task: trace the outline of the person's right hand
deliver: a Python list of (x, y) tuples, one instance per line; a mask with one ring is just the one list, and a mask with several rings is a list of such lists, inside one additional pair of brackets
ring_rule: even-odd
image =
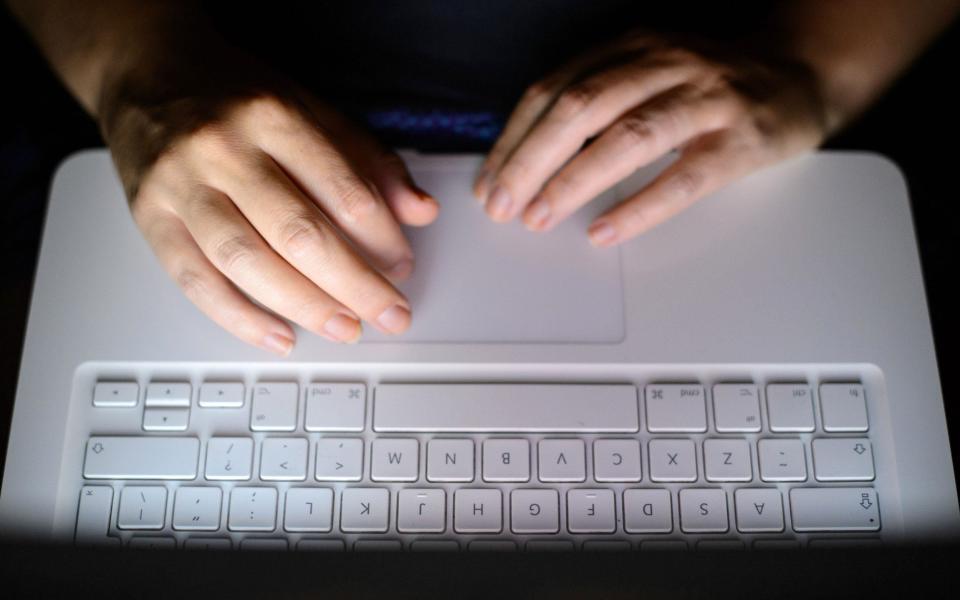
[(285, 356), (293, 347), (296, 334), (283, 317), (316, 334), (341, 342), (355, 342), (361, 334), (361, 319), (387, 334), (404, 332), (412, 321), (409, 301), (390, 283), (407, 277), (413, 269), (413, 253), (397, 222), (421, 226), (436, 219), (438, 204), (414, 184), (401, 159), (338, 114), (289, 83), (268, 74), (254, 60), (220, 47), (204, 53), (204, 64), (195, 69), (188, 59), (162, 62), (168, 67), (125, 74), (116, 81), (100, 115), (101, 126), (126, 190), (134, 219), (162, 264), (190, 300), (218, 324), (246, 342)]

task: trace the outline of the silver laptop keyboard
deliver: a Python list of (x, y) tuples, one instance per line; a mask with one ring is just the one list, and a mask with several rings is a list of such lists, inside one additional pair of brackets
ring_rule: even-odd
[(772, 377), (698, 379), (672, 376), (668, 381), (514, 383), (392, 382), (314, 376), (307, 370), (288, 377), (225, 378), (193, 372), (183, 379), (154, 374), (118, 377), (116, 370), (77, 381), (74, 393), (82, 456), (73, 504), (76, 542), (159, 548), (320, 550), (575, 550), (791, 548), (824, 543), (879, 542), (881, 527), (870, 386), (864, 378)]

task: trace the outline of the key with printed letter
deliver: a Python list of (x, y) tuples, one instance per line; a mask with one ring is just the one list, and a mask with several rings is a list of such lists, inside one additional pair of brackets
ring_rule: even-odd
[(292, 488), (287, 491), (284, 512), (284, 527), (287, 531), (296, 532), (329, 532), (332, 528), (333, 490), (326, 488)]
[(539, 480), (546, 482), (577, 482), (584, 481), (586, 476), (585, 457), (585, 446), (583, 440), (575, 439), (546, 439), (540, 441), (538, 445), (539, 467)]
[(640, 444), (639, 440), (615, 439), (597, 440), (593, 444), (594, 467), (594, 479), (599, 482), (636, 482), (641, 480), (641, 457)]
[(404, 489), (398, 493), (397, 530), (406, 533), (443, 533), (445, 529), (446, 516), (445, 497), (445, 491), (441, 489)]
[(497, 489), (475, 489), (468, 488), (457, 490), (454, 495), (454, 530), (460, 533), (499, 533), (502, 529), (502, 498), (501, 491)]
[(447, 482), (471, 482), (474, 478), (474, 444), (472, 440), (466, 439), (433, 439), (428, 442), (427, 449), (427, 477), (428, 481)]
[(530, 480), (530, 454), (529, 442), (524, 439), (500, 439), (494, 438), (483, 441), (483, 480), (491, 482), (525, 482)]
[(387, 531), (389, 523), (389, 490), (382, 488), (346, 488), (341, 495), (341, 530), (347, 533), (354, 532), (360, 532), (383, 533)]
[(514, 533), (525, 534), (550, 534), (559, 532), (559, 495), (556, 490), (544, 489), (516, 489), (511, 492), (511, 528)]
[(373, 441), (371, 448), (371, 478), (376, 481), (416, 481), (418, 477), (419, 461), (419, 445), (417, 439), (381, 438)]
[(615, 501), (613, 491), (606, 489), (572, 489), (567, 492), (567, 518), (568, 530), (572, 533), (612, 533), (616, 531), (616, 520)]

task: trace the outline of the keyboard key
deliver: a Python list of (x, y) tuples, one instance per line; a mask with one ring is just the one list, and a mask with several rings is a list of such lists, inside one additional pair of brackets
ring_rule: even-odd
[(245, 551), (256, 551), (279, 552), (284, 552), (288, 550), (288, 543), (286, 539), (262, 538), (245, 538), (240, 543), (240, 550)]
[(267, 481), (302, 481), (306, 479), (308, 447), (307, 439), (297, 438), (267, 438), (262, 441), (261, 452), (260, 479)]
[(829, 531), (876, 531), (880, 529), (880, 518), (877, 495), (873, 488), (794, 488), (789, 491), (793, 529), (798, 532)]
[(401, 542), (397, 540), (359, 540), (354, 543), (354, 552), (394, 552), (401, 551), (403, 547)]
[(109, 530), (113, 499), (113, 488), (106, 486), (85, 486), (81, 489), (76, 527), (75, 539), (78, 544), (92, 544), (105, 543)]
[(137, 536), (130, 539), (127, 545), (130, 548), (134, 549), (157, 550), (172, 550), (176, 548), (176, 540), (171, 537), (155, 537)]
[(376, 481), (403, 481), (412, 482), (417, 480), (419, 475), (419, 442), (415, 439), (387, 438), (380, 438), (373, 441), (371, 445), (371, 478)]
[(824, 430), (830, 432), (864, 432), (868, 430), (868, 423), (865, 394), (862, 384), (820, 384), (820, 396), (821, 408)]
[(614, 492), (608, 489), (573, 489), (567, 491), (567, 522), (568, 530), (572, 533), (612, 533), (616, 531), (616, 514)]
[(427, 480), (437, 482), (469, 482), (474, 480), (474, 442), (469, 439), (433, 439), (427, 443)]
[(250, 427), (254, 431), (295, 431), (297, 423), (298, 389), (297, 383), (261, 382), (256, 384), (253, 391)]
[(765, 481), (777, 482), (782, 481), (805, 481), (807, 477), (804, 448), (800, 439), (763, 439), (758, 442), (758, 453), (761, 478)]
[(517, 551), (517, 546), (515, 542), (507, 540), (473, 540), (468, 545), (468, 550), (474, 552), (510, 552)]
[(580, 482), (586, 479), (585, 453), (585, 446), (583, 440), (575, 439), (546, 439), (540, 441), (538, 445), (539, 467), (539, 480), (546, 482)]
[(687, 543), (681, 540), (666, 540), (662, 541), (645, 541), (640, 544), (640, 550), (646, 552), (679, 552), (686, 551), (689, 549)]
[(692, 482), (697, 480), (696, 454), (693, 440), (671, 439), (650, 440), (649, 446), (650, 474), (652, 480), (659, 482)]
[(589, 540), (584, 542), (582, 547), (584, 551), (606, 552), (617, 552), (628, 551), (632, 549), (630, 542), (623, 540)]
[(815, 426), (812, 399), (808, 384), (769, 384), (767, 388), (767, 395), (768, 413), (771, 430), (775, 432), (806, 432), (813, 431)]
[(232, 543), (229, 538), (192, 538), (186, 540), (183, 546), (184, 550), (232, 550)]
[(198, 405), (203, 408), (243, 408), (244, 400), (245, 391), (243, 383), (237, 382), (204, 382), (200, 387)]
[(377, 387), (375, 393), (374, 430), (384, 432), (597, 432), (632, 433), (638, 431), (638, 407), (635, 387), (631, 385), (591, 384), (385, 384)]
[(312, 383), (307, 386), (305, 426), (306, 431), (341, 431), (358, 432), (364, 429), (366, 386), (362, 383)]
[(661, 384), (659, 385), (648, 385), (645, 390), (647, 427), (650, 432), (706, 432), (706, 413), (703, 387), (698, 385), (672, 384)]
[(273, 531), (276, 527), (277, 497), (277, 489), (268, 487), (235, 487), (231, 492), (228, 519), (228, 528), (232, 531)]
[(684, 489), (679, 492), (679, 498), (681, 530), (686, 533), (714, 533), (725, 532), (729, 529), (726, 493), (721, 489), (695, 488), (693, 489)]
[(703, 446), (705, 475), (708, 481), (723, 482), (733, 481), (740, 482), (748, 482), (753, 478), (749, 444), (746, 440), (730, 439), (710, 439), (704, 441)]
[(511, 505), (511, 529), (514, 533), (525, 534), (544, 534), (557, 533), (559, 529), (559, 495), (557, 490), (547, 489), (515, 489), (510, 493)]
[(316, 467), (315, 478), (319, 481), (358, 481), (362, 479), (363, 465), (363, 440), (356, 438), (322, 438), (317, 442), (316, 455)]
[(834, 538), (830, 539), (814, 539), (809, 541), (807, 548), (816, 550), (819, 549), (842, 549), (846, 550), (863, 549), (876, 550), (882, 548), (883, 544), (882, 540), (874, 538), (850, 539), (839, 539)]
[(96, 407), (110, 408), (123, 407), (134, 407), (137, 405), (139, 393), (139, 385), (135, 382), (106, 382), (97, 382), (94, 389), (93, 404)]
[(756, 385), (750, 384), (727, 383), (714, 385), (713, 394), (715, 425), (718, 432), (722, 433), (745, 432), (759, 432), (761, 428), (761, 421), (758, 390)]
[(760, 539), (753, 542), (752, 548), (757, 551), (783, 551), (800, 550), (800, 543), (796, 540), (778, 539), (770, 540)]
[(497, 489), (478, 489), (467, 488), (457, 490), (454, 495), (454, 529), (459, 533), (499, 533), (502, 529), (502, 498), (501, 491)]
[(494, 439), (486, 439), (483, 443), (483, 480), (490, 482), (525, 482), (530, 480), (530, 453), (529, 442), (524, 439)]
[(697, 551), (714, 552), (741, 551), (746, 549), (742, 541), (736, 540), (702, 540), (697, 542), (696, 547)]
[(612, 440), (595, 440), (593, 446), (594, 468), (594, 479), (599, 482), (637, 482), (641, 480), (641, 460), (640, 441), (634, 440), (610, 439)]
[(669, 533), (673, 531), (673, 521), (671, 495), (667, 489), (628, 489), (623, 492), (624, 520), (624, 529), (629, 533)]
[(341, 495), (341, 530), (346, 533), (357, 532), (383, 533), (387, 531), (389, 523), (390, 492), (384, 488), (346, 488)]
[(459, 543), (451, 540), (415, 540), (410, 546), (410, 550), (417, 552), (458, 552), (460, 549)]
[(167, 490), (160, 486), (127, 486), (121, 491), (118, 521), (118, 528), (123, 529), (159, 530), (163, 529), (165, 521)]
[(90, 437), (87, 444), (83, 475), (87, 479), (174, 479), (191, 480), (196, 477), (199, 451), (199, 439), (190, 437), (103, 437)]
[(398, 503), (397, 526), (398, 531), (406, 533), (444, 533), (446, 526), (446, 495), (443, 489), (403, 489), (398, 492)]
[(304, 539), (299, 541), (296, 547), (297, 551), (302, 551), (337, 552), (346, 550), (343, 540), (320, 540)]
[(571, 552), (575, 550), (574, 542), (567, 540), (530, 540), (525, 545), (526, 552)]
[(254, 445), (252, 439), (243, 437), (215, 437), (210, 439), (207, 445), (205, 476), (207, 480), (249, 480), (252, 475), (252, 466)]
[(776, 489), (747, 488), (735, 490), (735, 506), (737, 521), (737, 529), (742, 532), (780, 532), (784, 530), (784, 519), (781, 492)]
[(220, 528), (221, 507), (222, 493), (220, 488), (214, 487), (181, 487), (176, 490), (173, 515), (173, 526), (174, 530), (197, 531), (214, 531)]
[(174, 407), (189, 408), (191, 404), (191, 385), (187, 383), (155, 382), (148, 385), (146, 393), (145, 404), (146, 407)]
[(286, 494), (284, 510), (284, 529), (291, 532), (329, 532), (332, 528), (332, 518), (334, 498), (333, 491), (327, 488), (289, 488)]
[(871, 442), (865, 438), (821, 438), (813, 440), (812, 448), (815, 478), (819, 481), (872, 481), (875, 477)]
[(142, 426), (145, 431), (184, 431), (188, 428), (189, 416), (189, 409), (177, 408), (145, 408), (144, 413)]

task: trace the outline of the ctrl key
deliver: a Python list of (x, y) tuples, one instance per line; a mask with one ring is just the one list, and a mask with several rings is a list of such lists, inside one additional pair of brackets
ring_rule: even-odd
[(837, 488), (795, 488), (790, 491), (791, 512), (794, 530), (798, 532), (809, 532), (878, 531), (880, 527), (879, 503), (876, 491), (872, 488)]

